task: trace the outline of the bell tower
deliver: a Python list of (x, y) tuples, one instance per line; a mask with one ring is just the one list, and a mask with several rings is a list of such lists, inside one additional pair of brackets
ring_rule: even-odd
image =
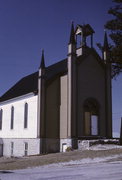
[(77, 25), (75, 33), (76, 35), (77, 50), (77, 56), (79, 56), (83, 54), (86, 47), (88, 46), (87, 41), (88, 37), (90, 37), (90, 46), (92, 49), (93, 45), (93, 33), (95, 33), (91, 26), (88, 24), (84, 25)]

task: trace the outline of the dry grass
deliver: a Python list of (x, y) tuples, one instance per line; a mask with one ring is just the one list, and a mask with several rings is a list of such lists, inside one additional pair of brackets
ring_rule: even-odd
[(81, 151), (77, 150), (69, 152), (63, 153), (57, 153), (44, 155), (36, 156), (32, 156), (20, 158), (6, 158), (4, 157), (0, 158), (0, 170), (9, 170), (20, 169), (24, 169), (30, 167), (40, 166), (54, 163), (65, 162), (73, 160), (77, 160), (85, 158), (90, 158), (92, 159), (96, 157), (104, 157), (122, 154), (122, 149), (112, 149), (108, 150), (98, 150), (100, 151), (92, 150), (87, 150)]

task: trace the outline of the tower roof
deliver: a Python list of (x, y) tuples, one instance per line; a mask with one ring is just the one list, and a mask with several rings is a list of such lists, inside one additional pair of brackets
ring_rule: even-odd
[(69, 44), (74, 44), (75, 43), (75, 39), (74, 26), (73, 21), (71, 27), (70, 37)]
[(80, 25), (78, 24), (76, 28), (76, 34), (84, 33), (82, 34), (87, 37), (88, 36), (94, 33), (95, 33), (95, 32), (92, 27), (88, 24)]
[(105, 51), (109, 49), (108, 40), (106, 31), (105, 30), (104, 39), (103, 50)]
[(42, 54), (40, 67), (41, 69), (45, 68), (45, 64), (44, 55), (44, 50), (42, 50)]

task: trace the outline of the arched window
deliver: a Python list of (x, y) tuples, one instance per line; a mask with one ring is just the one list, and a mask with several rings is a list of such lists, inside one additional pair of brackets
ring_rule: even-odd
[(2, 122), (3, 110), (1, 108), (0, 113), (0, 130), (2, 130)]
[(11, 121), (10, 128), (13, 129), (14, 125), (14, 107), (12, 105), (11, 110)]
[(28, 103), (25, 103), (24, 110), (24, 128), (27, 128), (28, 124)]
[(84, 103), (84, 114), (85, 130), (85, 135), (89, 136), (92, 135), (98, 135), (98, 127), (99, 111), (99, 106), (98, 102), (94, 99), (90, 98), (91, 99), (87, 99)]

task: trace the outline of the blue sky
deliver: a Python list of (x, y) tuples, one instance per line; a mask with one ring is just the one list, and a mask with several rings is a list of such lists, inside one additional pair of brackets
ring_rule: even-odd
[[(107, 10), (113, 5), (112, 0), (0, 0), (0, 96), (13, 85), (22, 77), (34, 72), (37, 71), (40, 63), (41, 53), (41, 49), (45, 49), (45, 60), (47, 66), (58, 61), (59, 61), (67, 56), (67, 46), (69, 39), (69, 35), (71, 23), (72, 19), (74, 22), (74, 24), (79, 24), (88, 23), (92, 26), (95, 31), (94, 40), (94, 48), (97, 42), (103, 42), (104, 29), (104, 25), (107, 20), (113, 17), (107, 14)], [(122, 117), (122, 97), (121, 93), (122, 89), (122, 75), (116, 79), (113, 83), (113, 123), (115, 132), (119, 132), (120, 120), (121, 115)]]

